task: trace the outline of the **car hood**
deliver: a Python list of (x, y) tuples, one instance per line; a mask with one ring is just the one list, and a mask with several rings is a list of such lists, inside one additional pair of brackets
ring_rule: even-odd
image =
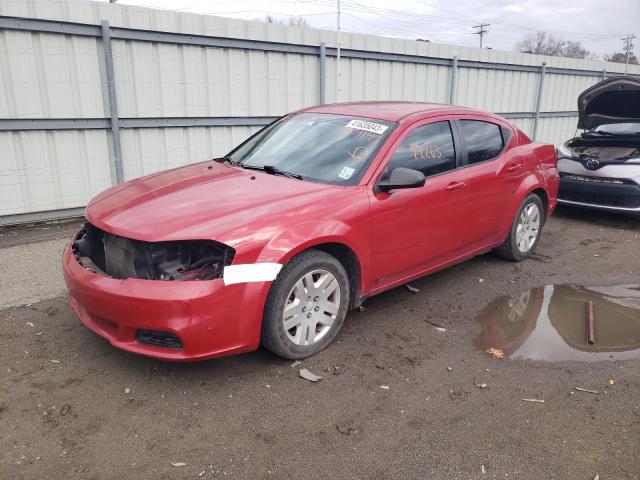
[(592, 86), (580, 94), (578, 98), (578, 107), (579, 113), (578, 128), (588, 130), (604, 124), (640, 122), (640, 79), (629, 77), (613, 77)]
[(274, 225), (278, 217), (290, 215), (293, 208), (303, 214), (305, 205), (322, 204), (326, 205), (327, 197), (344, 191), (346, 187), (321, 184), (237, 168), (213, 162), (205, 162), (146, 176), (111, 188), (94, 198), (87, 207), (86, 216), (88, 221), (99, 228), (120, 236), (146, 241), (165, 241), (183, 239), (214, 239), (232, 245), (242, 240), (243, 231), (255, 233), (261, 226)]

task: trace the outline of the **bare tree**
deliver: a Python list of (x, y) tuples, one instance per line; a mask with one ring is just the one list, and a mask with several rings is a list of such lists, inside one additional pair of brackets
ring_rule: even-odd
[(310, 25), (303, 17), (297, 16), (293, 16), (289, 17), (287, 21), (277, 18), (272, 15), (265, 15), (264, 17), (258, 20), (273, 24), (278, 24), (282, 25), (287, 24), (291, 26), (306, 27), (310, 27)]
[(516, 48), (523, 53), (527, 53), (556, 56), (559, 56), (562, 46), (561, 41), (548, 33), (543, 31), (539, 31), (534, 34), (529, 34), (521, 41), (516, 44)]
[(563, 49), (563, 57), (573, 58), (580, 59), (593, 59), (598, 58), (596, 54), (586, 49), (581, 43), (567, 40), (564, 44)]
[(290, 16), (288, 20), (289, 25), (291, 26), (306, 27), (310, 27), (309, 23), (302, 17), (298, 16)]
[[(618, 52), (613, 54), (605, 56), (605, 60), (610, 62), (621, 63), (623, 64), (626, 63), (626, 52)], [(629, 60), (629, 64), (638, 64), (639, 62), (637, 56), (630, 51)]]
[(284, 20), (278, 19), (272, 15), (265, 15), (263, 18), (259, 18), (256, 20), (263, 21), (266, 23), (277, 24), (284, 24)]
[(529, 34), (521, 41), (516, 44), (516, 49), (523, 53), (528, 53), (544, 55), (583, 59), (596, 57), (596, 55), (585, 48), (581, 43), (563, 39), (554, 36), (544, 31), (539, 31), (534, 34)]

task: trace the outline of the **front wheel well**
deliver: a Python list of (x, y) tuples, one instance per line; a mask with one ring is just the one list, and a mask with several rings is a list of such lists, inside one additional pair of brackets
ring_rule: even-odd
[(342, 264), (346, 271), (349, 279), (351, 297), (349, 308), (356, 308), (359, 304), (359, 295), (361, 280), (361, 269), (359, 259), (353, 250), (344, 244), (338, 243), (324, 243), (311, 246), (308, 250), (313, 249), (322, 251), (336, 258)]

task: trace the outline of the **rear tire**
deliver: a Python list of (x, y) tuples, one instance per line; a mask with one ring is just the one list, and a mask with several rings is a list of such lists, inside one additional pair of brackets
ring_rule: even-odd
[(494, 250), (497, 255), (508, 260), (515, 261), (521, 261), (529, 257), (534, 251), (539, 241), (542, 231), (544, 220), (544, 207), (542, 201), (538, 195), (534, 194), (529, 194), (525, 199), (517, 212), (506, 240), (504, 244)]
[(279, 356), (288, 359), (302, 359), (318, 353), (329, 345), (337, 335), (344, 321), (350, 302), (350, 284), (348, 276), (343, 266), (335, 257), (318, 250), (308, 250), (295, 257), (285, 265), (272, 285), (265, 304), (261, 333), (261, 342), (264, 347)]

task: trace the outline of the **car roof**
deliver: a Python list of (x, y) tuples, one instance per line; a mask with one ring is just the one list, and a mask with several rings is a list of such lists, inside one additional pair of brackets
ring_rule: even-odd
[(368, 101), (364, 102), (355, 102), (320, 105), (300, 110), (300, 112), (307, 112), (346, 115), (364, 117), (393, 122), (398, 122), (406, 117), (415, 117), (448, 114), (462, 114), (493, 115), (483, 111), (470, 108), (444, 104), (420, 102), (386, 101)]

